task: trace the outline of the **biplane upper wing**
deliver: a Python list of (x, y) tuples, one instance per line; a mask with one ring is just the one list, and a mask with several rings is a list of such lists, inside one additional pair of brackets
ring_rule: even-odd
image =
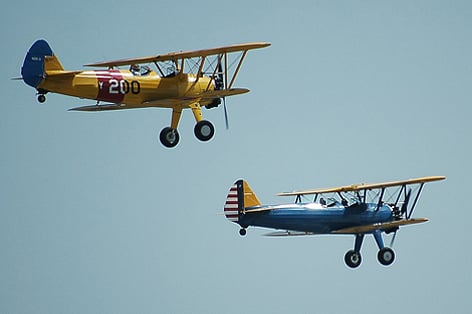
[(293, 196), (308, 195), (328, 193), (349, 192), (365, 190), (379, 189), (397, 186), (425, 183), (435, 181), (444, 180), (446, 176), (431, 176), (427, 177), (424, 177), (405, 180), (380, 183), (372, 184), (357, 184), (332, 188), (320, 189), (307, 190), (290, 192), (284, 192), (276, 194), (279, 196)]
[(97, 67), (110, 67), (154, 62), (158, 62), (176, 60), (198, 57), (204, 57), (214, 55), (241, 51), (245, 51), (267, 47), (271, 45), (269, 42), (253, 42), (251, 43), (238, 44), (214, 48), (181, 52), (173, 52), (161, 55), (149, 56), (144, 57), (123, 59), (87, 64), (84, 66)]

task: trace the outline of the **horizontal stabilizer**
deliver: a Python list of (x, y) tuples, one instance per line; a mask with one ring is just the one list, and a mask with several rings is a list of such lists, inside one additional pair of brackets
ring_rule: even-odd
[(356, 234), (367, 233), (372, 232), (376, 230), (386, 230), (406, 225), (422, 223), (429, 221), (427, 218), (413, 218), (411, 219), (405, 219), (389, 222), (372, 224), (368, 225), (359, 226), (351, 227), (335, 230), (331, 233), (338, 234)]
[(82, 73), (84, 71), (63, 71), (59, 70), (61, 71), (51, 71), (46, 73), (46, 78), (50, 80), (55, 79), (61, 79), (69, 77), (73, 77), (78, 74)]
[(68, 110), (71, 111), (86, 111), (90, 112), (101, 111), (120, 110), (125, 109), (129, 109), (123, 104), (106, 104), (104, 105), (93, 105), (78, 107), (72, 108)]
[(248, 209), (244, 210), (245, 215), (246, 214), (248, 213), (252, 213), (263, 212), (270, 211), (278, 209), (277, 207), (271, 206), (265, 206), (263, 207), (259, 207), (251, 209)]
[(265, 236), (274, 237), (283, 237), (298, 236), (302, 236), (315, 235), (315, 233), (309, 232), (290, 231), (286, 230), (288, 231), (278, 231), (265, 234)]

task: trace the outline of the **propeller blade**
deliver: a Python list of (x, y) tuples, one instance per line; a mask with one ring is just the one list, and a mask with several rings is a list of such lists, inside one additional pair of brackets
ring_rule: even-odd
[(392, 238), (390, 243), (390, 247), (392, 248), (395, 240), (396, 239), (397, 231), (395, 231)]
[(225, 97), (223, 97), (223, 102), (224, 112), (225, 120), (226, 130), (230, 129), (229, 128), (229, 123), (227, 109), (226, 104)]

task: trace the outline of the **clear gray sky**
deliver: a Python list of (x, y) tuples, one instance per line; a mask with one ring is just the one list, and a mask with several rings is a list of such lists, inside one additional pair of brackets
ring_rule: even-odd
[[(472, 151), (471, 145), (472, 5), (470, 1), (227, 1), (56, 1), (37, 2), (11, 1), (0, 10), (2, 75), (0, 117), (0, 313), (360, 313), (469, 313), (472, 306), (470, 295), (472, 287), (470, 236), (472, 213), (469, 203)], [(223, 109), (204, 110), (205, 117), (216, 125), (215, 139), (201, 144), (193, 135), (194, 120), (191, 112), (184, 112), (180, 126), (181, 141), (175, 150), (165, 149), (158, 141), (159, 131), (170, 123), (170, 110), (158, 109), (96, 113), (67, 112), (69, 108), (94, 102), (49, 93), (46, 104), (37, 104), (34, 89), (9, 78), (18, 76), (27, 49), (38, 38), (46, 38), (66, 69), (77, 70), (85, 63), (254, 41), (272, 41), (272, 47), (250, 52), (235, 85), (252, 89), (249, 94), (227, 98), (231, 130), (225, 131)], [(446, 175), (448, 180), (426, 186), (415, 215), (430, 218), (430, 223), (402, 228), (395, 243), (397, 259), (389, 269), (378, 264), (376, 243), (368, 236), (363, 247), (363, 263), (357, 271), (346, 268), (342, 257), (354, 245), (352, 236), (277, 238), (262, 237), (267, 230), (249, 229), (246, 238), (238, 236), (238, 226), (227, 221), (221, 213), (228, 189), (237, 178), (246, 178), (263, 203), (293, 201), (276, 197), (274, 193), (289, 190), (404, 179), (430, 175)]]

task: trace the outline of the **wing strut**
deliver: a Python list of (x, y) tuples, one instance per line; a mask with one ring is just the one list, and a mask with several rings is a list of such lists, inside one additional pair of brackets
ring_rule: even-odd
[(417, 202), (422, 191), (424, 184), (425, 183), (421, 183), (418, 191), (415, 198), (409, 213), (408, 214), (407, 219), (411, 219), (409, 218), (411, 217)]
[(230, 88), (232, 87), (236, 77), (239, 71), (245, 57), (247, 53), (247, 50), (245, 50), (242, 55), (240, 59), (237, 67), (235, 71), (231, 80), (228, 88)]
[(383, 200), (383, 196), (385, 191), (385, 187), (381, 189), (381, 193), (379, 198), (377, 206), (376, 211), (378, 211), (382, 204)]

